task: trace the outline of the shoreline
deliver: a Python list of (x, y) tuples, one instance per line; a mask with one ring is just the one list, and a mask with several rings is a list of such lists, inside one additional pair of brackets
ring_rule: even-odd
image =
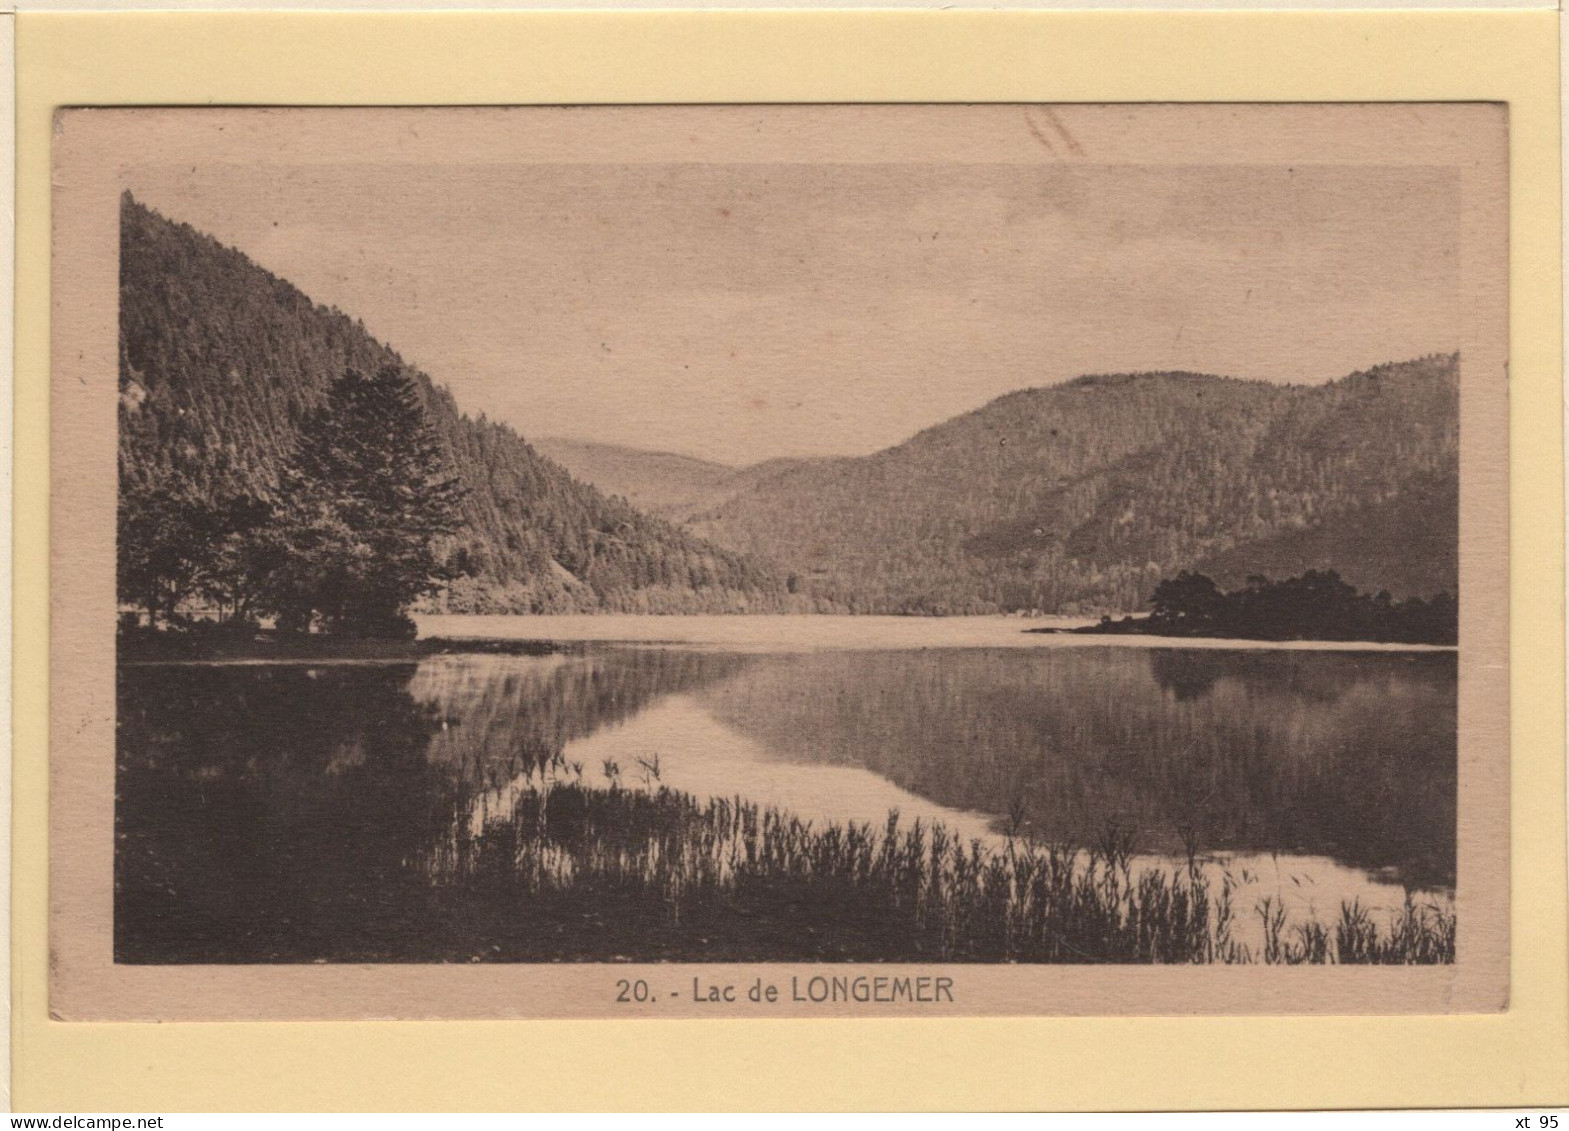
[[(541, 656), (579, 653), (594, 645), (709, 649), (750, 652), (870, 651), (1098, 647), (1350, 652), (1457, 653), (1456, 645), (1370, 641), (1164, 636), (1152, 633), (1100, 632), (1083, 618), (1023, 618), (1005, 615), (928, 617), (818, 614), (520, 614), (514, 615), (446, 614), (416, 616), (421, 634), (411, 640), (360, 639), (322, 636), (280, 637), (266, 629), (249, 639), (213, 639), (199, 634), (140, 634), (117, 641), (118, 664), (239, 663), (408, 663), (443, 655)], [(1020, 620), (1048, 621), (1039, 627), (1020, 627)]]
[[(1272, 640), (1089, 633), (1077, 631), (1097, 623), (1085, 616), (1020, 617), (1006, 614), (924, 617), (871, 614), (644, 614), (532, 615), (432, 614), (415, 616), (422, 632), (432, 636), (502, 638), (528, 624), (529, 639), (562, 642), (726, 649), (742, 651), (890, 650), (960, 648), (1007, 649), (1017, 648), (1108, 647), (1367, 652), (1457, 652), (1457, 646), (1340, 640)], [(1020, 623), (1036, 623), (1040, 627), (1026, 628)]]
[(1367, 650), (1458, 651), (1458, 644), (1425, 641), (1371, 640), (1299, 636), (1233, 636), (1199, 633), (1175, 635), (1145, 628), (1149, 620), (1127, 618), (1110, 626), (1094, 625), (1071, 628), (1045, 627), (1024, 629), (1025, 634), (1096, 637), (1132, 637), (1139, 640), (1155, 640), (1179, 642), (1184, 645), (1202, 641), (1210, 641), (1227, 646), (1253, 646), (1257, 645), (1339, 647), (1349, 650)]
[(439, 655), (512, 655), (541, 656), (582, 651), (571, 642), (524, 638), (435, 636), (405, 640), (340, 638), (325, 636), (277, 637), (265, 632), (247, 641), (212, 641), (173, 634), (117, 640), (117, 664), (248, 663), (395, 663), (414, 662)]

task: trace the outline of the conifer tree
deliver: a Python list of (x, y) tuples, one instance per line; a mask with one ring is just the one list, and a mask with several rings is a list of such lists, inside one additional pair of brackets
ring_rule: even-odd
[(462, 489), (428, 420), (417, 388), (401, 369), (388, 365), (370, 377), (350, 368), (332, 385), (324, 402), (304, 420), (296, 453), (283, 469), (281, 491), (289, 528), (290, 560), (278, 571), (271, 600), (285, 626), (301, 627), (314, 612), (329, 630), (356, 635), (413, 635), (407, 606), (440, 586), (444, 567), (437, 554), (437, 540), (459, 529)]
[(122, 468), (117, 515), (117, 592), (120, 603), (146, 610), (149, 625), (174, 621), (181, 604), (190, 597), (207, 561), (208, 543), (206, 528), (207, 503), (197, 486), (187, 476), (165, 468), (150, 469), (145, 474), (131, 475)]

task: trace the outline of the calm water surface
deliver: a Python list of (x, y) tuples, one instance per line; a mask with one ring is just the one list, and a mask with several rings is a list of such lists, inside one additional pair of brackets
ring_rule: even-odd
[[(601, 639), (568, 656), (436, 656), (417, 663), (132, 665), (119, 673), (116, 952), (131, 962), (264, 957), (281, 935), (307, 953), (314, 938), (346, 929), (396, 937), (404, 895), (429, 884), (424, 864), (457, 822), (475, 830), (510, 813), (524, 766), (558, 752), (599, 784), (610, 759), (628, 784), (642, 785), (657, 755), (658, 782), (702, 796), (737, 796), (786, 808), (807, 819), (882, 823), (888, 812), (943, 821), (967, 836), (999, 843), (1004, 833), (1087, 846), (1113, 827), (1132, 831), (1142, 863), (1183, 861), (1191, 851), (1236, 882), (1244, 935), (1259, 897), (1281, 898), (1293, 914), (1333, 919), (1343, 898), (1393, 910), (1409, 888), (1443, 902), (1454, 884), (1456, 808), (1456, 664), (1453, 652), (1144, 646), (1079, 637), (1023, 636), (1019, 621), (899, 621), (857, 633), (817, 618), (629, 618), (659, 624), (622, 626), (630, 644)], [(463, 634), (571, 635), (543, 618), (466, 618)], [(583, 634), (606, 636), (617, 618), (573, 618)]]

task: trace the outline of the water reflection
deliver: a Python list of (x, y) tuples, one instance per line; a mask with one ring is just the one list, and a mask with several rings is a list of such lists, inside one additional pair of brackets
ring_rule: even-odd
[(442, 912), (428, 875), (431, 860), (481, 795), (591, 730), (633, 716), (656, 698), (734, 673), (746, 660), (698, 653), (645, 652), (593, 658), (439, 657), (414, 665), (130, 665), (118, 673), (115, 890), (115, 953), (123, 962), (288, 961), (319, 953), (388, 962), (421, 957), (431, 919)]
[[(1281, 883), (1320, 892), (1321, 915), (1370, 874), (1426, 889), (1453, 885), (1455, 861), (1455, 665), (1454, 656), (1112, 648), (768, 654), (609, 647), (582, 656), (436, 657), (418, 664), (126, 667), (119, 675), (115, 939), (118, 961), (298, 961), (316, 954), (381, 962), (449, 957), (424, 943), (431, 921), (450, 915), (429, 875), (432, 855), (456, 833), (507, 812), (527, 771), (561, 753), (596, 781), (601, 761), (660, 755), (666, 784), (701, 794), (740, 795), (820, 819), (881, 821), (888, 809), (944, 820), (965, 835), (985, 836), (1007, 823), (1048, 840), (1091, 842), (1110, 822), (1134, 831), (1141, 853), (1228, 852), (1236, 868), (1277, 871)], [(478, 938), (484, 923), (457, 924)]]
[(1188, 850), (1272, 852), (1325, 856), (1424, 888), (1453, 886), (1455, 862), (1456, 749), (1455, 657), (1444, 652), (1412, 655), (1106, 648), (1019, 653), (989, 650), (815, 654), (768, 658), (704, 694), (703, 702), (719, 719), (784, 760), (863, 766), (912, 793), (955, 809), (1021, 816), (1024, 827), (1049, 840), (1087, 843), (1111, 823), (1134, 830), (1144, 850), (1184, 855)]
[(345, 665), (326, 668), (150, 668), (125, 671), (119, 680), (114, 942), (119, 961), (262, 961), (288, 953), (329, 948), (346, 939), (397, 938), (420, 879), (402, 866), (442, 834), (451, 817), (458, 782), (425, 756), (437, 714), (406, 692), (414, 667)]

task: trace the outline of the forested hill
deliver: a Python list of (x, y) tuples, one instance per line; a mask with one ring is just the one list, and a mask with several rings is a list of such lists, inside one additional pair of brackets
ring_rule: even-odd
[[(392, 363), (411, 375), (465, 489), (462, 532), (443, 550), (459, 577), (443, 600), (453, 611), (767, 611), (802, 609), (927, 613), (1132, 610), (1142, 606), (1160, 579), (1195, 568), (1230, 589), (1256, 573), (1279, 577), (1332, 569), (1361, 591), (1423, 596), (1456, 588), (1458, 358), (1448, 354), (1379, 367), (1319, 386), (1283, 386), (1183, 373), (1096, 376), (1010, 394), (869, 457), (778, 461), (738, 470), (677, 457), (592, 446), (558, 447), (575, 476), (502, 424), (461, 415), (451, 396), (340, 312), (316, 305), (292, 285), (186, 225), (171, 222), (126, 196), (122, 205), (120, 411), (122, 492), (173, 476), (207, 490), (271, 491), (305, 418), (348, 367), (371, 374)], [(620, 493), (686, 522), (682, 528), (643, 513)]]
[(1231, 587), (1255, 572), (1278, 577), (1331, 568), (1361, 590), (1423, 596), (1456, 588), (1458, 356), (1437, 355), (1378, 367), (1322, 385), (1277, 385), (1186, 373), (1095, 376), (1009, 394), (880, 453), (792, 467), (748, 487), (694, 519), (689, 528), (721, 545), (785, 563), (799, 572), (805, 589), (843, 594), (857, 611), (954, 613), (1028, 609), (1078, 611), (1140, 608), (1161, 578), (1195, 567)]
[(292, 285), (188, 225), (172, 222), (125, 195), (121, 212), (120, 341), (120, 459), (122, 492), (170, 475), (217, 491), (222, 484), (264, 494), (272, 489), (306, 414), (321, 401), (328, 385), (350, 367), (370, 374), (391, 363), (411, 373), (467, 493), (462, 503), (463, 530), (445, 551), (461, 575), (445, 600), (452, 611), (715, 611), (781, 609), (803, 603), (788, 596), (782, 575), (641, 513), (624, 500), (606, 496), (535, 451), (506, 425), (462, 415), (450, 394), (368, 335), (363, 325), (337, 311), (315, 304)]

